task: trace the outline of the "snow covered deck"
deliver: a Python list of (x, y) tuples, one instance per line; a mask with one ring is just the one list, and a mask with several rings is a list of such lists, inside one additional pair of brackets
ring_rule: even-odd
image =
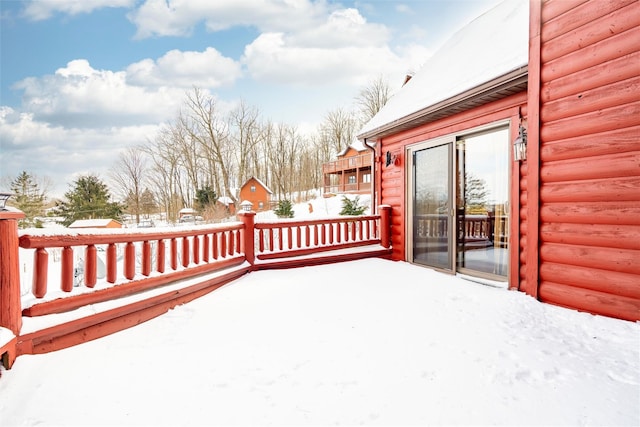
[(372, 259), (284, 270), (257, 271), (242, 277), (205, 296), (136, 327), (82, 345), (46, 354), (19, 357), (12, 370), (3, 372), (0, 381), (0, 419), (3, 425), (330, 425), (638, 425), (640, 421), (640, 324), (583, 313), (541, 303), (522, 293), (489, 287), (406, 263)]

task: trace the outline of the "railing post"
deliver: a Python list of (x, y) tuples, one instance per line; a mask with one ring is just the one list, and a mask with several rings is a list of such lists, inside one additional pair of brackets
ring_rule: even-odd
[(61, 287), (62, 291), (67, 292), (71, 292), (73, 288), (74, 276), (73, 257), (74, 253), (72, 247), (67, 246), (62, 249), (61, 258)]
[(124, 275), (126, 279), (131, 280), (135, 277), (136, 263), (135, 246), (132, 242), (128, 242), (125, 246), (124, 261)]
[[(0, 326), (11, 330), (16, 337), (19, 335), (22, 325), (19, 256), (18, 221), (25, 217), (24, 213), (18, 210), (11, 208), (7, 209), (0, 209)], [(7, 369), (11, 368), (17, 356), (16, 351), (15, 338), (8, 343), (1, 343), (0, 362)]]
[(48, 254), (45, 248), (37, 248), (34, 253), (34, 265), (32, 285), (32, 293), (37, 298), (42, 298), (46, 295), (48, 278)]
[(244, 211), (239, 213), (240, 220), (244, 223), (243, 238), (243, 248), (246, 260), (251, 265), (253, 265), (255, 261), (255, 240), (254, 235), (255, 217), (256, 213), (252, 211)]
[(117, 249), (115, 243), (111, 243), (107, 245), (106, 254), (106, 275), (108, 283), (115, 283), (117, 279)]
[(97, 247), (93, 244), (88, 244), (85, 249), (84, 272), (84, 283), (86, 287), (92, 288), (96, 285), (97, 281)]
[(18, 220), (23, 219), (26, 214), (14, 209), (9, 210), (0, 210), (0, 326), (9, 329), (17, 336), (22, 326), (20, 280), (18, 226)]
[(380, 233), (381, 245), (385, 248), (391, 248), (391, 206), (387, 205), (379, 205), (380, 223)]

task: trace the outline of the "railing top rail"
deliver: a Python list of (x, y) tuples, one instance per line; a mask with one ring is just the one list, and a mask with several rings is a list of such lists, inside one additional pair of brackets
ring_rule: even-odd
[(139, 230), (124, 232), (120, 229), (114, 230), (71, 230), (65, 229), (63, 234), (54, 234), (50, 232), (41, 234), (22, 234), (19, 238), (19, 247), (26, 249), (32, 249), (52, 247), (80, 246), (91, 244), (100, 244), (123, 243), (177, 238), (201, 235), (211, 233), (242, 229), (245, 226), (240, 222), (233, 222), (222, 224), (199, 226), (192, 228), (167, 231), (149, 230)]
[(302, 220), (290, 219), (266, 220), (260, 220), (255, 222), (255, 229), (264, 229), (276, 227), (294, 227), (308, 225), (326, 224), (337, 223), (352, 222), (372, 220), (376, 220), (380, 219), (380, 215), (363, 215), (359, 216), (345, 216), (317, 219), (306, 219)]

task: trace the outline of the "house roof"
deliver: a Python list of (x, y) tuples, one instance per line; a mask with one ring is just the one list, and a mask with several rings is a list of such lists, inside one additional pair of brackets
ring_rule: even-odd
[(345, 155), (350, 148), (352, 148), (358, 152), (361, 152), (367, 150), (367, 149), (362, 141), (361, 141), (356, 138), (352, 143), (336, 155), (339, 157)]
[(234, 204), (233, 200), (229, 197), (225, 196), (222, 196), (217, 199), (218, 202), (228, 206)]
[(268, 193), (273, 194), (273, 193), (269, 188), (269, 187), (264, 184), (260, 179), (254, 177), (250, 177), (242, 186), (242, 187), (246, 186), (249, 181), (253, 179), (254, 180), (258, 182)]
[(506, 0), (472, 21), (453, 35), (359, 132), (358, 139), (376, 138), (468, 109), (525, 90), (527, 81), (529, 13), (528, 0)]
[(105, 227), (112, 222), (120, 224), (119, 222), (112, 219), (87, 219), (83, 220), (77, 220), (70, 224), (67, 228), (90, 228), (94, 227), (96, 228)]

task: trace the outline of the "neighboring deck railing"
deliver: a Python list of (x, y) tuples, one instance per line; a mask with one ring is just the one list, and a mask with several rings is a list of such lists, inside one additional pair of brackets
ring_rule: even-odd
[[(0, 355), (5, 366), (10, 367), (18, 355), (50, 351), (99, 337), (126, 328), (163, 313), (172, 307), (198, 297), (250, 271), (269, 268), (284, 268), (390, 254), (390, 206), (381, 206), (377, 215), (306, 220), (284, 220), (255, 222), (255, 212), (239, 212), (240, 221), (222, 225), (202, 226), (190, 230), (99, 231), (75, 231), (69, 234), (18, 235), (17, 222), (24, 214), (14, 211), (0, 213), (0, 326), (13, 332), (15, 338), (7, 342), (0, 340)], [(23, 318), (68, 312), (81, 307), (122, 298), (188, 280), (195, 283), (177, 291), (166, 292), (129, 305), (42, 331), (21, 334)], [(33, 251), (32, 283), (30, 295), (22, 296), (20, 286), (19, 249)], [(59, 267), (51, 277), (51, 252), (59, 259)], [(336, 250), (363, 247), (368, 245), (379, 245), (365, 251), (342, 252)], [(119, 324), (106, 326), (111, 320)]]
[(364, 154), (362, 155), (353, 156), (349, 157), (341, 158), (337, 160), (328, 162), (323, 164), (323, 174), (347, 171), (352, 170), (359, 168), (371, 167), (371, 154)]

